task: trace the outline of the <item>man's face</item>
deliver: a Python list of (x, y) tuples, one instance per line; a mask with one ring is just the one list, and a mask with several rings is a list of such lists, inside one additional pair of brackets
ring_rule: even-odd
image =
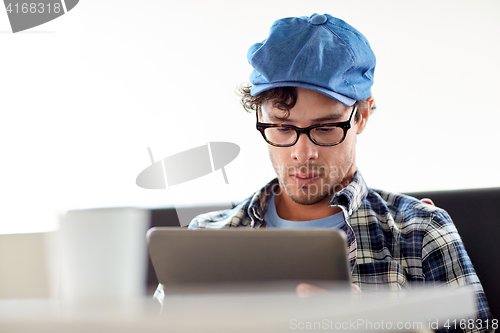
[[(279, 147), (269, 146), (270, 158), (278, 177), (282, 193), (285, 192), (294, 202), (304, 205), (311, 205), (328, 199), (335, 191), (339, 191), (351, 181), (355, 171), (355, 144), (356, 134), (361, 132), (364, 127), (365, 121), (361, 121), (361, 126), (354, 121), (355, 115), (353, 115), (351, 123), (352, 126), (343, 142), (335, 146), (318, 146), (311, 141), (306, 134), (301, 134), (296, 144), (290, 147)], [(341, 103), (318, 92), (302, 88), (297, 88), (297, 100), (295, 105), (289, 112), (288, 118), (285, 111), (273, 106), (271, 101), (262, 104), (262, 113), (260, 121), (265, 123), (288, 124), (300, 127), (305, 127), (317, 124), (347, 121), (353, 109)]]

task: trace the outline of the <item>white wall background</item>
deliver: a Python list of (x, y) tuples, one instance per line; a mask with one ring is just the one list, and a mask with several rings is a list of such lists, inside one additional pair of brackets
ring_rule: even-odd
[[(358, 139), (358, 166), (370, 186), (395, 191), (411, 191), (500, 186), (500, 160), (498, 156), (500, 109), (498, 99), (500, 88), (500, 2), (495, 0), (354, 0), (264, 1), (82, 0), (73, 10), (56, 20), (24, 32), (11, 34), (6, 12), (0, 9), (0, 233), (47, 231), (57, 228), (58, 214), (72, 208), (127, 205), (148, 207), (213, 203), (242, 200), (273, 177), (265, 143), (254, 128), (254, 115), (243, 112), (233, 90), (242, 82), (246, 81), (251, 70), (245, 59), (248, 46), (265, 38), (273, 21), (282, 17), (329, 13), (345, 20), (366, 35), (378, 59), (373, 91), (378, 108), (367, 129)], [(225, 168), (231, 185), (225, 185), (220, 172), (172, 188), (168, 191), (141, 189), (135, 185), (135, 177), (151, 163), (146, 147), (151, 147), (156, 160), (204, 144), (208, 141), (231, 141), (242, 147), (239, 157)]]

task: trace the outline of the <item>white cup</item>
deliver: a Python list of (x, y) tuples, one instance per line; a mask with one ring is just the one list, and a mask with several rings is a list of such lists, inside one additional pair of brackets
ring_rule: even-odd
[(60, 294), (62, 300), (73, 301), (120, 301), (136, 299), (145, 295), (146, 289), (147, 252), (145, 236), (149, 225), (150, 214), (148, 210), (133, 208), (101, 208), (95, 209), (69, 211), (61, 219), (60, 231), (61, 267)]

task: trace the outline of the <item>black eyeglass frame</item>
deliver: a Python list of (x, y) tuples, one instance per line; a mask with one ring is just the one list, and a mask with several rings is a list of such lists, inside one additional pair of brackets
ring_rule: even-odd
[[(260, 132), (267, 143), (273, 146), (280, 147), (289, 147), (295, 145), (298, 141), (300, 134), (305, 133), (312, 142), (317, 145), (322, 146), (336, 146), (344, 141), (348, 131), (351, 127), (351, 123), (353, 115), (357, 112), (357, 106), (354, 106), (353, 110), (350, 115), (349, 120), (342, 122), (330, 123), (326, 123), (313, 125), (303, 128), (292, 125), (284, 124), (277, 124), (263, 123), (259, 122), (258, 115), (258, 110), (256, 113), (257, 121), (256, 128)], [(316, 141), (311, 137), (310, 132), (314, 129), (319, 127), (338, 127), (343, 129), (343, 136), (341, 140), (336, 143), (330, 144), (323, 144)], [(296, 138), (294, 142), (289, 144), (278, 144), (274, 143), (267, 139), (265, 133), (265, 129), (270, 128), (276, 128), (274, 127), (288, 128), (293, 129), (297, 133)]]

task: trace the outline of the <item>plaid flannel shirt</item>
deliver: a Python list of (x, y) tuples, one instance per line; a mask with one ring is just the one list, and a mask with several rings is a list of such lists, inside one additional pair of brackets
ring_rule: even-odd
[[(332, 196), (327, 205), (334, 207), (340, 207), (344, 216), (344, 224), (342, 229), (347, 235), (348, 256), (351, 268), (353, 282), (363, 290), (375, 290), (388, 289), (396, 292), (401, 291), (413, 284), (456, 287), (472, 286), (477, 296), (477, 311), (478, 326), (483, 322), (491, 324), (492, 317), (482, 287), (456, 228), (446, 211), (409, 196), (368, 189), (360, 173), (356, 172), (353, 181), (346, 187)], [(234, 227), (265, 228), (266, 222), (263, 218), (268, 206), (270, 195), (276, 192), (279, 185), (276, 178), (253, 195), (232, 209), (207, 213), (195, 217), (189, 225), (189, 229), (216, 229)], [(484, 324), (482, 329), (465, 330), (475, 332), (484, 331)], [(456, 330), (446, 328), (439, 331), (446, 332)]]

